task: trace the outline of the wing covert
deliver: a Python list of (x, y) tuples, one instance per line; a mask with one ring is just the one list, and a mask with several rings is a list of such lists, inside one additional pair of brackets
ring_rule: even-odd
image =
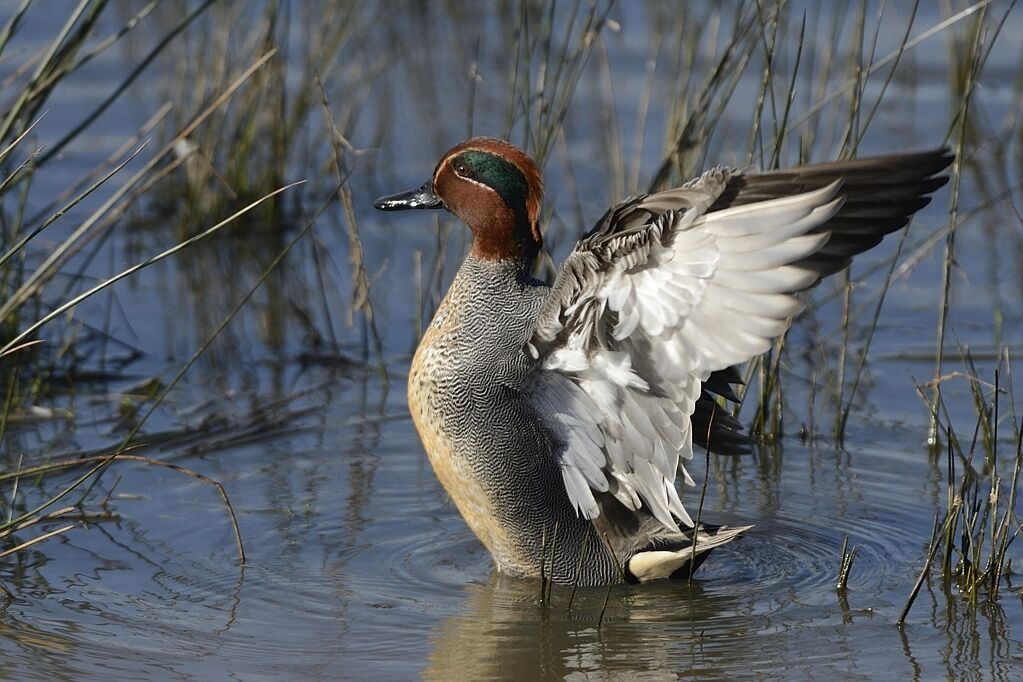
[(527, 350), (541, 361), (531, 394), (566, 442), (560, 465), (567, 492), (579, 513), (590, 519), (600, 515), (599, 493), (608, 493), (631, 510), (645, 506), (665, 527), (678, 531), (677, 520), (692, 525), (675, 488), (676, 472), (692, 483), (679, 457), (692, 458), (692, 417), (704, 383), (713, 372), (753, 358), (784, 331), (803, 305), (794, 294), (817, 280), (814, 271), (790, 265), (822, 248), (828, 233), (806, 234), (832, 217), (842, 205), (837, 181), (812, 192), (708, 213), (736, 172), (719, 167), (681, 188), (624, 202), (610, 209), (593, 231), (582, 238), (562, 267)]
[[(735, 366), (767, 350), (805, 305), (797, 294), (848, 265), (853, 256), (877, 244), (883, 236), (906, 225), (914, 212), (931, 201), (928, 195), (949, 180), (942, 172), (953, 159), (947, 148), (928, 151), (820, 164), (763, 173), (718, 167), (679, 188), (624, 201), (610, 209), (591, 232), (582, 238), (561, 268), (525, 350), (538, 360), (533, 398), (566, 441), (561, 466), (568, 495), (579, 512), (588, 518), (599, 516), (601, 496), (610, 494), (632, 511), (645, 506), (666, 528), (678, 530), (675, 519), (691, 525), (674, 485), (677, 471), (689, 485), (692, 481), (679, 459), (692, 457), (694, 419), (712, 435), (708, 390), (728, 397)], [(724, 418), (723, 440), (736, 443), (735, 421)]]

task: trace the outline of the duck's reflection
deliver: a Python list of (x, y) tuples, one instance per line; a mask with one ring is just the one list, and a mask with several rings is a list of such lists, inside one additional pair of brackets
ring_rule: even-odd
[(490, 679), (542, 680), (592, 674), (633, 679), (676, 679), (681, 661), (700, 656), (706, 629), (713, 626), (721, 613), (736, 613), (738, 599), (705, 588), (699, 583), (665, 583), (640, 587), (580, 588), (574, 594), (570, 587), (554, 586), (549, 604), (541, 605), (539, 583), (494, 575), (486, 585), (470, 585), (464, 611), (441, 622), (432, 638), (433, 646), (423, 678), (430, 680)]

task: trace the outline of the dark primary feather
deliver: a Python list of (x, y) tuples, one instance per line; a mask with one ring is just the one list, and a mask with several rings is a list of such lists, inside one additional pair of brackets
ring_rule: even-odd
[[(948, 182), (948, 175), (936, 175), (949, 166), (954, 157), (947, 148), (927, 151), (818, 164), (761, 173), (748, 173), (731, 177), (723, 193), (709, 210), (714, 211), (806, 192), (821, 188), (836, 180), (842, 180), (840, 193), (845, 196), (845, 204), (831, 220), (817, 228), (815, 232), (831, 232), (831, 238), (819, 252), (795, 264), (816, 270), (822, 277), (841, 271), (850, 264), (852, 257), (879, 244), (884, 236), (907, 225), (912, 215), (930, 202), (930, 194)], [(736, 367), (714, 373), (706, 383), (693, 416), (695, 446), (707, 447), (720, 454), (744, 454), (751, 451), (751, 443), (738, 421), (714, 401), (714, 394), (738, 403), (731, 385), (742, 382)]]
[(929, 194), (948, 182), (948, 175), (937, 175), (949, 165), (954, 157), (947, 148), (922, 152), (890, 155), (810, 165), (760, 173), (754, 172), (733, 176), (710, 210), (714, 211), (806, 192), (821, 188), (839, 179), (843, 182), (839, 193), (845, 197), (845, 204), (831, 220), (817, 228), (814, 232), (831, 232), (831, 238), (819, 252), (795, 265), (814, 269), (823, 277), (839, 271), (849, 265), (852, 257), (877, 245), (886, 235), (907, 225), (912, 215), (930, 202)]
[(694, 447), (707, 448), (718, 454), (727, 455), (749, 454), (752, 450), (752, 443), (740, 422), (718, 403), (716, 397), (719, 396), (734, 403), (739, 403), (740, 399), (733, 389), (733, 384), (743, 384), (742, 378), (736, 366), (713, 372), (703, 384), (701, 395), (696, 403), (696, 408), (691, 418), (693, 427)]

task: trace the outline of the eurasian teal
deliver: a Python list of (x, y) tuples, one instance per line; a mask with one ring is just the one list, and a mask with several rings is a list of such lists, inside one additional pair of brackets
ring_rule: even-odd
[(738, 537), (750, 527), (695, 527), (676, 490), (676, 476), (693, 485), (682, 460), (692, 458), (694, 443), (730, 453), (748, 447), (737, 422), (716, 410), (715, 394), (733, 400), (734, 367), (767, 350), (806, 304), (799, 294), (902, 226), (948, 178), (939, 174), (953, 159), (946, 149), (814, 165), (767, 172), (717, 167), (677, 188), (626, 200), (612, 207), (576, 245), (551, 286), (530, 274), (543, 241), (539, 221), (544, 186), (535, 163), (520, 149), (498, 138), (476, 137), (455, 146), (440, 159), (430, 180), (416, 190), (378, 199), (378, 209), (445, 208), (471, 228), (473, 244), (415, 353), (408, 382), (410, 410), (434, 471), (466, 521), (492, 555), (499, 570), (528, 578), (545, 574), (560, 583), (601, 584), (689, 575), (712, 549)]

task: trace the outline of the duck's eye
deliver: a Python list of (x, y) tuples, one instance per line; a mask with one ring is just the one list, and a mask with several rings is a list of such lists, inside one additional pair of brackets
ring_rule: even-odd
[(457, 162), (454, 167), (455, 172), (460, 176), (465, 177), (469, 174), (469, 168), (465, 162)]

